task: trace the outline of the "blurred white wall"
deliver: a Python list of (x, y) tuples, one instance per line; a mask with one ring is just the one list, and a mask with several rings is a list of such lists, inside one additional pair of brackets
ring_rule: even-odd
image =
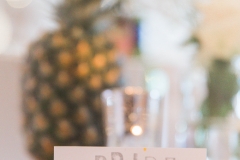
[(4, 46), (0, 47), (0, 160), (30, 160), (30, 157), (26, 147), (22, 123), (21, 100), (21, 64), (22, 56), (26, 54), (28, 49), (28, 46), (31, 42), (36, 40), (44, 32), (57, 28), (56, 23), (51, 19), (55, 18), (53, 14), (52, 5), (61, 0), (43, 0), (41, 1), (35, 0), (30, 4), (24, 8), (15, 8), (8, 5), (7, 1), (0, 1), (0, 42), (4, 43)]
[(42, 34), (44, 32), (56, 29), (58, 26), (54, 20), (56, 19), (53, 9), (57, 2), (62, 0), (43, 0), (39, 1), (35, 0), (30, 3), (29, 5), (24, 8), (15, 8), (11, 6), (5, 0), (0, 2), (0, 42), (4, 42), (4, 48), (0, 46), (0, 54), (8, 54), (21, 55), (26, 54), (28, 49), (29, 43), (38, 39)]
[(22, 125), (21, 102), (20, 86), (20, 82), (21, 58), (17, 57), (7, 56), (0, 55), (0, 160), (31, 160), (27, 152), (26, 145), (25, 147), (24, 137)]

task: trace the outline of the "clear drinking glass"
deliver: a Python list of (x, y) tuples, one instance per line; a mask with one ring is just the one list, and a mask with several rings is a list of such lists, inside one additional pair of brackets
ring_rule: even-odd
[(160, 97), (154, 96), (151, 97), (147, 91), (140, 87), (126, 87), (122, 88), (117, 88), (109, 90), (105, 90), (102, 94), (102, 100), (104, 104), (105, 118), (105, 125), (107, 136), (107, 146), (115, 146), (138, 147), (152, 147), (156, 146), (159, 141), (159, 136), (158, 131), (161, 120), (159, 119), (160, 107)]

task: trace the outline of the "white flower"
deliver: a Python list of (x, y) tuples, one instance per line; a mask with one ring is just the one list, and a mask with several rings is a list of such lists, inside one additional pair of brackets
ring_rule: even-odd
[(240, 0), (210, 0), (208, 1), (202, 2), (198, 4), (198, 8), (203, 15), (203, 20), (200, 24), (199, 28), (197, 30), (196, 34), (199, 39), (201, 43), (201, 54), (202, 58), (206, 59), (219, 58), (230, 59), (233, 55), (233, 54), (240, 51)]

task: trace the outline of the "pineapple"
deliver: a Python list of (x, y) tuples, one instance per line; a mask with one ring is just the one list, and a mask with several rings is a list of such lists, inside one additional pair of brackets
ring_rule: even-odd
[(116, 57), (116, 50), (107, 38), (104, 25), (115, 19), (112, 9), (106, 8), (103, 10), (100, 9), (101, 0), (65, 0), (57, 9), (58, 20), (60, 25), (59, 30), (46, 34), (30, 46), (24, 67), (23, 80), (23, 99), (24, 127), (27, 140), (27, 145), (28, 149), (35, 158), (39, 160), (53, 160), (53, 146), (101, 146), (105, 145), (106, 140), (104, 128), (102, 109), (100, 94), (105, 88), (118, 86), (119, 70)]

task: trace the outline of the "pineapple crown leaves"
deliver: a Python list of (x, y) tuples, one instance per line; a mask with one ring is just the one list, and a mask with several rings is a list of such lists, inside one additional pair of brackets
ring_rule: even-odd
[[(103, 4), (101, 0), (64, 0), (60, 5), (56, 7), (57, 21), (64, 26), (72, 25), (74, 24), (79, 25), (86, 29), (93, 29), (96, 24), (97, 23), (102, 22), (106, 24), (112, 23), (110, 22), (114, 20), (113, 16), (118, 14), (116, 12), (120, 5), (120, 0), (118, 0), (113, 3), (104, 3)], [(107, 5), (110, 4), (112, 5)]]

